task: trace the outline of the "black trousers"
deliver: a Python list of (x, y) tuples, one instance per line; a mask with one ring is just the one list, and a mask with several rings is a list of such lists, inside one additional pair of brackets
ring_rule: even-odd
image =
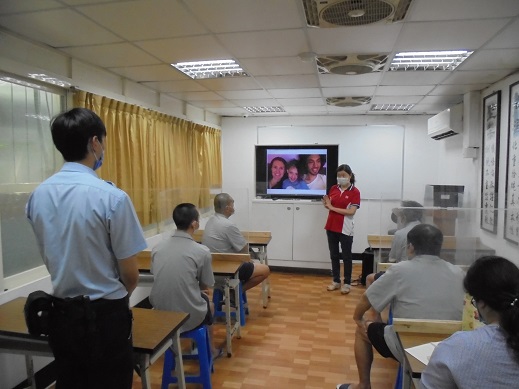
[[(352, 249), (353, 237), (345, 235), (341, 233), (334, 232), (326, 230), (332, 267), (332, 273), (333, 281), (337, 283), (341, 283), (340, 272), (340, 260), (343, 259), (344, 283), (347, 284), (351, 284), (352, 266)], [(341, 249), (339, 251), (339, 244)]]
[(56, 389), (131, 389), (133, 376), (132, 315), (129, 308), (127, 298), (116, 300), (97, 300), (92, 302), (82, 297), (63, 300), (54, 303), (54, 308), (51, 313), (49, 337), (49, 343), (54, 354), (57, 371)]

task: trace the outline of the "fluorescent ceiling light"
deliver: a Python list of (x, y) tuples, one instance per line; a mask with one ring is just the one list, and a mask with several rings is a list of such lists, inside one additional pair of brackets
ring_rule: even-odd
[(286, 112), (282, 107), (278, 106), (260, 106), (256, 107), (252, 106), (248, 106), (246, 107), (242, 107), (246, 110), (251, 113), (262, 113), (281, 112)]
[(389, 71), (452, 71), (473, 53), (473, 51), (457, 50), (459, 51), (441, 51), (419, 52), (407, 52), (397, 53), (390, 64)]
[(408, 111), (414, 107), (414, 104), (374, 104), (373, 106), (372, 104), (370, 111)]
[(179, 62), (171, 65), (188, 76), (193, 79), (203, 79), (229, 77), (248, 76), (240, 66), (240, 65), (233, 60), (214, 60), (212, 61)]
[(28, 76), (33, 79), (34, 79), (47, 83), (67, 88), (71, 86), (71, 83), (49, 76), (45, 74), (41, 74), (32, 73), (28, 74)]

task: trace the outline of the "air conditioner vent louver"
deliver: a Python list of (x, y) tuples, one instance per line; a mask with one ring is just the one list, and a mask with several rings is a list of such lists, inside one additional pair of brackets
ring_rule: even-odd
[(362, 96), (360, 97), (331, 97), (326, 99), (326, 103), (329, 105), (339, 107), (355, 107), (367, 104), (371, 102), (371, 97), (367, 96)]
[(316, 61), (319, 73), (322, 74), (328, 74), (330, 73), (344, 75), (352, 75), (363, 74), (381, 71), (387, 62), (388, 56), (384, 54), (380, 54), (350, 54), (343, 56), (337, 56), (317, 57)]
[(412, 0), (301, 0), (303, 4), (308, 26), (321, 27), (360, 26), (374, 23), (382, 21), (395, 22), (403, 20), (406, 15), (407, 11)]

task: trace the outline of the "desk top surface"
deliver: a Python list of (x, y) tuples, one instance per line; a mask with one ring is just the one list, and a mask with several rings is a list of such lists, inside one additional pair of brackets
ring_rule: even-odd
[[(224, 258), (220, 259), (213, 259), (212, 264), (213, 274), (220, 276), (234, 276), (238, 270), (239, 267), (243, 261), (241, 260), (235, 260), (231, 258), (231, 259)], [(151, 251), (142, 251), (137, 257), (138, 263), (138, 267), (139, 271), (145, 273), (149, 273), (151, 269)]]
[[(240, 231), (250, 245), (255, 246), (267, 246), (270, 241), (271, 241), (272, 237), (270, 231)], [(194, 240), (201, 243), (204, 230), (197, 230), (193, 235)]]
[[(190, 316), (186, 313), (155, 310), (138, 308), (132, 308), (134, 320), (133, 325), (133, 343), (134, 351), (151, 354), (163, 344), (170, 339), (173, 335)], [(35, 337), (29, 334), (26, 325), (23, 310), (26, 299), (25, 297), (19, 297), (0, 306), (0, 335), (4, 335), (35, 339), (47, 339), (43, 337)]]
[[(437, 334), (425, 333), (403, 332), (398, 332), (398, 337), (402, 346), (404, 349), (428, 343), (433, 342), (438, 342), (444, 340), (450, 336), (449, 334)], [(425, 368), (427, 366), (421, 362), (406, 351), (405, 356), (413, 378), (420, 378), (421, 374)]]
[[(464, 250), (471, 249), (475, 251), (487, 251), (490, 253), (495, 253), (494, 249), (481, 243), (480, 239), (475, 237), (464, 237), (444, 236), (444, 240), (442, 249), (451, 250), (459, 249), (460, 250)], [(374, 249), (390, 249), (394, 235), (368, 235), (367, 238), (369, 246)]]

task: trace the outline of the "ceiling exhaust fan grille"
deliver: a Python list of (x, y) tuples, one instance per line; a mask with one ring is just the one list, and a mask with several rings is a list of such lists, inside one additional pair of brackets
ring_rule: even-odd
[(387, 62), (388, 56), (385, 54), (378, 54), (351, 54), (340, 56), (317, 57), (316, 60), (317, 67), (320, 74), (326, 74), (353, 75), (364, 74), (381, 71)]
[(371, 97), (367, 96), (357, 96), (353, 97), (330, 97), (325, 100), (328, 105), (339, 107), (355, 107), (367, 104), (371, 102)]
[(302, 1), (308, 26), (323, 27), (358, 26), (370, 24), (382, 21), (395, 22), (403, 20), (406, 14), (412, 0), (300, 0)]

